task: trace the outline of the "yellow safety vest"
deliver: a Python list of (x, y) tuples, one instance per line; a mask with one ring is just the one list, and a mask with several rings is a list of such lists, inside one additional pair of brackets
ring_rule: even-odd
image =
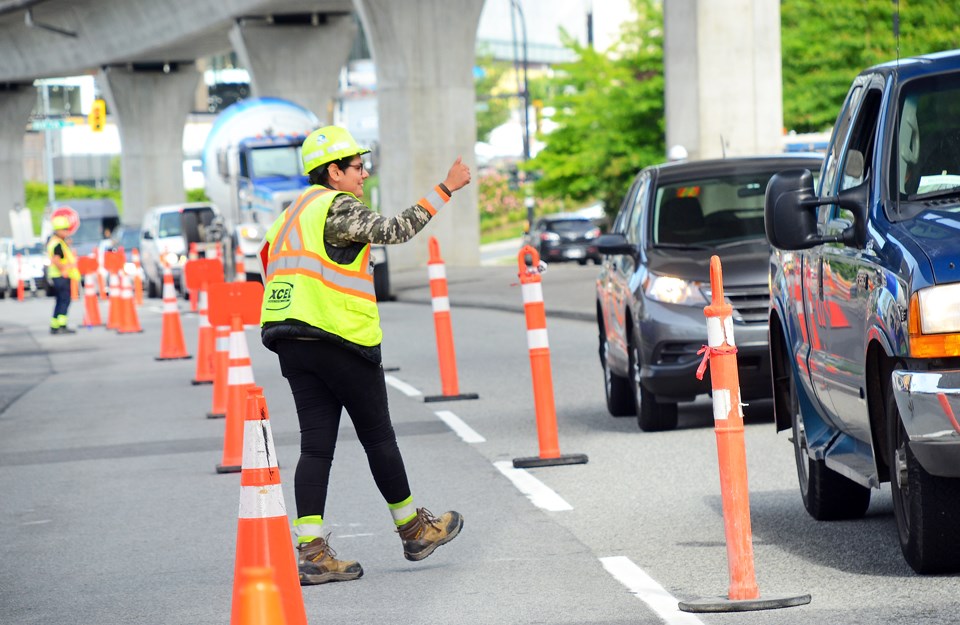
[(320, 186), (311, 186), (272, 225), (265, 238), (267, 242), (266, 283), (261, 315), (261, 324), (290, 320), (297, 320), (334, 334), (356, 344), (369, 347), (381, 344), (382, 334), (372, 275), (369, 270), (370, 245), (366, 244), (351, 264), (338, 264), (327, 255), (324, 243), (324, 232), (327, 215), (334, 198), (340, 193)]
[(47, 253), (50, 260), (50, 264), (48, 268), (48, 275), (50, 279), (63, 277), (61, 272), (54, 262), (54, 250), (59, 243), (61, 245), (63, 262), (70, 267), (67, 277), (73, 279), (79, 279), (79, 272), (76, 266), (76, 258), (72, 250), (66, 242), (57, 235), (52, 235), (47, 244)]

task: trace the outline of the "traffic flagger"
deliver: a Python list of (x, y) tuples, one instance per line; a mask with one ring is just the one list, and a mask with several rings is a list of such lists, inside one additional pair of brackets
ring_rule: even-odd
[(207, 413), (207, 418), (225, 418), (228, 399), (228, 389), (227, 380), (229, 361), (229, 341), (231, 328), (227, 326), (215, 326), (214, 377), (212, 392), (212, 404), (211, 411)]
[(220, 282), (210, 286), (211, 301), (210, 318), (215, 325), (230, 325), (227, 379), (227, 402), (223, 451), (221, 463), (216, 467), (218, 474), (241, 471), (243, 436), (243, 423), (247, 400), (246, 395), (248, 389), (254, 385), (254, 378), (249, 351), (244, 331), (244, 324), (259, 324), (263, 287), (259, 282), (231, 283)]
[(289, 524), (283, 497), (279, 470), (266, 403), (261, 388), (251, 385), (244, 399), (246, 409), (241, 423), (243, 440), (241, 486), (231, 620), (232, 624), (239, 625), (242, 606), (243, 570), (249, 567), (268, 567), (273, 569), (273, 576), (278, 587), (285, 621), (288, 625), (306, 625), (306, 618), (295, 555), (290, 536)]
[(99, 264), (94, 256), (84, 256), (77, 259), (77, 268), (84, 278), (84, 316), (83, 325), (87, 327), (99, 326), (103, 325), (100, 314), (97, 293), (97, 275)]
[(435, 237), (429, 237), (429, 251), (428, 272), (430, 285), (442, 391), (442, 395), (425, 397), (425, 402), (454, 400), (477, 399), (478, 395), (474, 393), (461, 394), (459, 391), (457, 370), (445, 268), (445, 264), (440, 254), (439, 243)]
[(274, 570), (269, 567), (244, 567), (240, 572), (240, 610), (239, 625), (286, 625), (279, 588), (274, 579)]
[(198, 259), (187, 262), (184, 268), (185, 288), (189, 291), (196, 289), (199, 294), (197, 298), (199, 323), (198, 336), (197, 362), (194, 379), (191, 384), (211, 384), (214, 380), (213, 356), (214, 352), (214, 331), (209, 320), (209, 297), (208, 290), (209, 286), (215, 283), (223, 282), (223, 266), (219, 260), (211, 259)]
[(121, 321), (118, 329), (118, 333), (139, 333), (143, 331), (140, 324), (134, 301), (132, 280), (125, 273), (121, 272), (120, 276), (121, 288)]
[(518, 252), (518, 266), (527, 327), (527, 339), (531, 368), (540, 453), (539, 457), (517, 458), (513, 460), (513, 467), (520, 468), (587, 463), (588, 459), (585, 454), (560, 455), (559, 447), (546, 319), (541, 282), (539, 253), (530, 246), (525, 246)]
[(177, 295), (170, 268), (165, 265), (163, 269), (163, 313), (160, 355), (154, 359), (159, 360), (188, 359), (192, 357), (187, 351), (184, 338), (177, 300)]
[(707, 325), (708, 344), (701, 349), (703, 360), (695, 375), (701, 380), (709, 364), (710, 372), (719, 466), (730, 584), (727, 598), (707, 599), (679, 603), (679, 609), (689, 612), (726, 612), (759, 610), (788, 607), (810, 603), (810, 595), (761, 598), (755, 579), (744, 439), (743, 418), (732, 316), (733, 308), (724, 298), (720, 258), (713, 255), (710, 266), (710, 274), (712, 297), (711, 304), (704, 308)]

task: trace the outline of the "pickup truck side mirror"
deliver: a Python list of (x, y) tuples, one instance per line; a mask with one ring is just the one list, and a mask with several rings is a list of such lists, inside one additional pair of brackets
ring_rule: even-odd
[(154, 238), (152, 234), (149, 230), (146, 230), (142, 232), (142, 239), (147, 240), (151, 240)]
[(606, 255), (628, 255), (636, 257), (638, 253), (638, 247), (631, 243), (629, 243), (624, 235), (619, 233), (608, 233), (600, 236), (597, 240), (596, 246), (599, 252)]
[[(807, 249), (823, 243), (839, 242), (852, 247), (862, 247), (866, 244), (867, 220), (868, 180), (857, 186), (840, 192), (839, 196), (816, 197), (813, 188), (813, 178), (810, 170), (786, 170), (774, 175), (768, 183), (765, 197), (764, 212), (765, 229), (768, 240), (774, 247), (785, 250), (798, 250)], [(836, 204), (851, 211), (854, 215), (854, 224), (837, 236), (823, 237), (818, 233), (815, 209), (820, 205)]]

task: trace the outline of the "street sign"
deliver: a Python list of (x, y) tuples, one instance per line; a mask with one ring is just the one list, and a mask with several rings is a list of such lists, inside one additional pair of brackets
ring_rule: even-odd
[(39, 119), (31, 121), (31, 129), (36, 131), (43, 130), (52, 130), (75, 125), (74, 121), (70, 119), (60, 119), (52, 118), (50, 119)]

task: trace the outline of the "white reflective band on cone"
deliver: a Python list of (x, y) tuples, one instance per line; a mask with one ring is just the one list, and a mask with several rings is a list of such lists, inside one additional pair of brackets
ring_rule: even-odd
[(219, 352), (229, 352), (229, 348), (230, 342), (229, 335), (225, 336), (217, 336), (215, 340), (215, 350)]
[(249, 358), (250, 355), (244, 333), (241, 330), (236, 332), (231, 332), (229, 339), (229, 351), (230, 357), (234, 359)]
[(528, 330), (527, 333), (528, 349), (549, 348), (547, 330), (545, 329), (539, 329), (537, 330)]
[[(244, 420), (244, 445), (242, 457), (242, 469), (261, 469), (278, 466), (269, 419)], [(264, 433), (267, 435), (265, 440)]]
[(450, 309), (449, 297), (433, 297), (432, 300), (432, 307), (434, 313), (439, 312), (448, 312)]
[(722, 319), (718, 317), (707, 317), (708, 345), (711, 347), (719, 347), (723, 344), (725, 338), (727, 344), (735, 347), (735, 343), (732, 318), (728, 315)]
[(176, 293), (175, 286), (171, 283), (166, 283), (163, 287), (163, 291), (162, 296), (164, 300), (176, 300)]
[(286, 512), (280, 483), (275, 485), (255, 486), (241, 486), (239, 513), (239, 519), (259, 519), (286, 516)]
[(171, 313), (178, 312), (178, 307), (176, 301), (170, 302), (172, 301), (164, 301), (163, 306), (162, 313)]
[(439, 263), (437, 264), (428, 264), (428, 275), (430, 280), (441, 279), (446, 279), (445, 264)]
[(235, 385), (254, 384), (254, 378), (252, 368), (248, 365), (243, 366), (233, 366), (228, 368), (228, 385)]
[(522, 298), (525, 303), (543, 302), (542, 287), (541, 283), (538, 282), (534, 283), (521, 284), (522, 294)]

